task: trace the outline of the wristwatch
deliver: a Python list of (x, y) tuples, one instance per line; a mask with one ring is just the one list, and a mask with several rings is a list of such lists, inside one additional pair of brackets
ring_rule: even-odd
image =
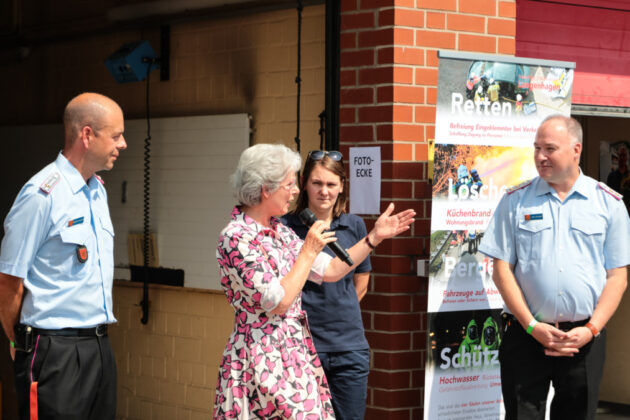
[(584, 325), (592, 332), (593, 336), (594, 339), (599, 337), (600, 333), (600, 332), (592, 323), (588, 322)]

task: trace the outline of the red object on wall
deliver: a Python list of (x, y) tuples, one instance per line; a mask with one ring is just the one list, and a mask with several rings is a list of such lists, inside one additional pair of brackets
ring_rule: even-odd
[(627, 1), (613, 0), (564, 0), (560, 2), (556, 0), (517, 0), (516, 15), (516, 56), (576, 62), (572, 102), (579, 104), (630, 107), (630, 5)]

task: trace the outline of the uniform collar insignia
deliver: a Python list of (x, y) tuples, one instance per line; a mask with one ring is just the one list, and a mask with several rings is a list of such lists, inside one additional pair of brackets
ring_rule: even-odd
[(47, 194), (51, 194), (50, 193), (60, 180), (61, 176), (59, 172), (52, 172), (40, 186), (40, 190), (41, 190)]
[(614, 190), (604, 183), (602, 182), (598, 182), (597, 186), (602, 190), (612, 196), (617, 200), (620, 201), (623, 197), (623, 195)]
[(532, 184), (533, 180), (534, 179), (530, 179), (530, 180), (525, 181), (508, 189), (506, 192), (507, 194), (511, 194), (516, 191), (521, 189), (525, 188), (531, 184)]

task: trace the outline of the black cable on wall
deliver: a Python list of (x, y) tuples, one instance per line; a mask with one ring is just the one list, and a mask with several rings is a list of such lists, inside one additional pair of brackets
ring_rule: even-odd
[(143, 297), (141, 302), (142, 312), (141, 322), (147, 325), (149, 317), (149, 300), (148, 295), (149, 271), (148, 269), (150, 261), (150, 157), (151, 135), (150, 112), (150, 103), (149, 99), (150, 87), (149, 79), (153, 62), (149, 64), (147, 68), (146, 85), (146, 109), (147, 131), (147, 136), (144, 141), (144, 156), (143, 165), (144, 169), (143, 188), (143, 259), (144, 270)]

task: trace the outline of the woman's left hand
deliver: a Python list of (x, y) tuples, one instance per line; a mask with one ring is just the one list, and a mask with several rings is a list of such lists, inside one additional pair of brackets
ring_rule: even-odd
[(412, 209), (408, 209), (392, 215), (395, 206), (392, 202), (390, 204), (383, 214), (381, 214), (377, 220), (373, 229), (370, 233), (370, 239), (374, 246), (378, 245), (383, 240), (393, 237), (409, 229), (410, 224), (413, 223), (416, 212)]

